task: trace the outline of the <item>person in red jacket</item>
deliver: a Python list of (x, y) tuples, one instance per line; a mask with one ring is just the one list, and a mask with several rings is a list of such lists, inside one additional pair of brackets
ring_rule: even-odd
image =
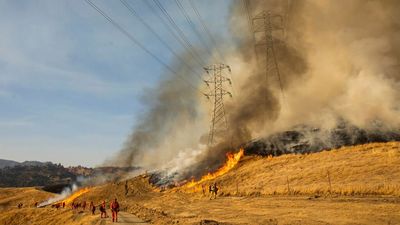
[(110, 206), (112, 213), (112, 220), (113, 222), (117, 222), (118, 220), (119, 204), (116, 198), (115, 198), (113, 202), (112, 202)]

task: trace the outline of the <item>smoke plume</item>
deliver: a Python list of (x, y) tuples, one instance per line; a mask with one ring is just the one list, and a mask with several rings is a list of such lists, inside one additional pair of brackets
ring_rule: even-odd
[[(233, 81), (238, 89), (233, 101), (226, 103), (227, 118), (229, 129), (224, 138), (211, 148), (205, 148), (199, 138), (207, 134), (209, 119), (207, 109), (197, 93), (186, 84), (179, 80), (179, 76), (172, 76), (162, 81), (156, 90), (146, 92), (152, 94), (144, 98), (149, 109), (142, 117), (116, 160), (126, 165), (139, 164), (149, 168), (160, 169), (175, 161), (178, 156), (185, 158), (170, 167), (182, 174), (181, 179), (200, 175), (219, 166), (226, 151), (231, 151), (253, 139), (292, 129), (297, 126), (307, 126), (329, 131), (339, 125), (346, 124), (365, 130), (400, 131), (400, 21), (396, 16), (400, 10), (400, 2), (393, 0), (365, 0), (337, 1), (302, 0), (292, 1), (264, 0), (252, 0), (247, 3), (251, 18), (266, 10), (283, 16), (284, 33), (274, 32), (273, 36), (276, 58), (281, 77), (265, 75), (265, 50), (263, 46), (255, 46), (255, 39), (246, 14), (246, 8), (241, 1), (234, 1), (230, 15), (231, 32), (237, 42), (235, 49), (228, 52), (228, 62), (232, 68)], [(175, 65), (180, 74), (185, 75), (192, 73), (179, 65)], [(177, 168), (180, 163), (185, 166)]]
[[(164, 77), (157, 87), (143, 91), (147, 93), (142, 97), (142, 101), (147, 110), (139, 117), (138, 121), (119, 154), (113, 159), (105, 163), (108, 164), (122, 166), (140, 166), (147, 170), (162, 169), (167, 166), (176, 169), (181, 165), (185, 165), (185, 163), (177, 162), (172, 166), (172, 161), (179, 155), (186, 156), (193, 155), (192, 151), (200, 149), (201, 145), (200, 138), (204, 133), (208, 126), (208, 121), (204, 121), (206, 111), (203, 110), (200, 92), (191, 86), (200, 87), (201, 79), (197, 78), (189, 68), (181, 63), (176, 62), (173, 67), (177, 73), (164, 73)], [(190, 85), (185, 81), (190, 81)], [(187, 55), (183, 57), (189, 58)]]
[(45, 201), (40, 203), (37, 207), (41, 207), (46, 206), (51, 204), (62, 200), (66, 198), (76, 191), (78, 188), (79, 187), (75, 184), (74, 184), (70, 187), (65, 187), (60, 194), (59, 194), (54, 197), (50, 198)]
[[(244, 124), (254, 133), (258, 131), (262, 135), (284, 130), (300, 124), (305, 124), (328, 129), (336, 127), (337, 122), (343, 120), (364, 129), (371, 129), (375, 121), (380, 121), (383, 129), (399, 128), (399, 88), (400, 72), (399, 61), (400, 31), (399, 22), (395, 17), (400, 5), (397, 1), (358, 1), (326, 2), (307, 0), (309, 1), (249, 1), (252, 16), (266, 10), (282, 15), (286, 29), (286, 37), (275, 36), (278, 65), (281, 71), (284, 96), (283, 98), (275, 81), (271, 81), (264, 89), (271, 89), (270, 93), (265, 92), (256, 81), (263, 81), (263, 65), (258, 62), (252, 51), (252, 36), (245, 37), (240, 48), (243, 58), (247, 58), (239, 68), (245, 78), (241, 92), (244, 104), (233, 106), (232, 123)], [(233, 6), (232, 29), (237, 33), (244, 28), (245, 22), (237, 23), (238, 17), (244, 17), (240, 6)], [(252, 106), (263, 102), (262, 96), (266, 96), (267, 100), (264, 108)], [(260, 124), (258, 121), (265, 121), (263, 114), (270, 120)], [(278, 79), (270, 76), (269, 80)], [(251, 61), (248, 56), (254, 56)], [(284, 45), (278, 44), (282, 40)]]

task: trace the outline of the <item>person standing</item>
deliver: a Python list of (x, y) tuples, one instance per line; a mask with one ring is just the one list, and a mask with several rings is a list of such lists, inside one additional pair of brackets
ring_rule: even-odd
[(93, 216), (95, 213), (96, 207), (93, 202), (92, 200), (90, 203), (90, 206), (89, 207), (92, 213)]
[(209, 188), (210, 196), (210, 200), (214, 198), (215, 199), (216, 199), (218, 192), (219, 189), (216, 182), (215, 183), (210, 185)]
[(106, 204), (104, 200), (100, 206), (101, 217), (102, 219), (104, 214), (104, 218), (107, 218), (106, 208)]
[(112, 213), (112, 222), (118, 222), (118, 217), (119, 207), (120, 207), (118, 202), (116, 198), (115, 198), (113, 202), (112, 202), (110, 206)]

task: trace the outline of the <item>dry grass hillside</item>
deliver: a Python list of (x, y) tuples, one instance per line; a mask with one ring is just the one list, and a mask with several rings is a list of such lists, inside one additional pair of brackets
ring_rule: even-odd
[[(400, 224), (400, 142), (369, 144), (304, 155), (288, 155), (266, 158), (254, 156), (245, 156), (232, 170), (208, 183), (203, 183), (191, 189), (182, 187), (161, 191), (149, 183), (149, 177), (144, 175), (129, 180), (106, 184), (92, 188), (74, 201), (93, 201), (97, 204), (104, 200), (108, 201), (116, 197), (120, 201), (122, 210), (131, 213), (152, 224), (255, 224), (367, 224)], [(105, 220), (100, 220), (99, 215), (92, 216), (87, 212), (75, 212), (70, 209), (57, 210), (50, 208), (37, 209), (33, 208), (16, 209), (14, 206), (0, 212), (0, 224), (30, 224), (26, 221), (32, 221), (36, 224), (104, 224)], [(15, 205), (23, 199), (44, 197), (48, 194), (33, 189), (10, 189), (1, 193), (1, 204)], [(221, 186), (219, 196), (214, 200), (210, 200), (207, 191), (203, 194), (202, 188), (215, 181)], [(214, 223), (208, 223), (204, 221), (218, 221)], [(26, 194), (18, 195), (23, 190)]]
[[(215, 180), (221, 188), (221, 194), (226, 195), (252, 196), (256, 195), (291, 194), (328, 194), (330, 193), (340, 195), (387, 195), (400, 196), (400, 142), (390, 142), (388, 143), (375, 143), (343, 148), (311, 154), (297, 155), (284, 155), (277, 157), (245, 157), (241, 161), (233, 170)], [(198, 186), (189, 191), (194, 191), (201, 192), (201, 187)], [(208, 182), (203, 185), (207, 186)]]
[(248, 156), (242, 159), (236, 167), (227, 173), (210, 182), (216, 181), (221, 189), (219, 197), (215, 200), (209, 200), (208, 193), (203, 194), (201, 186), (207, 187), (208, 183), (204, 183), (194, 188), (177, 188), (161, 192), (156, 188), (149, 184), (148, 177), (142, 176), (126, 181), (108, 184), (94, 188), (78, 200), (94, 201), (98, 203), (102, 200), (108, 200), (117, 197), (120, 201), (123, 209), (136, 215), (146, 221), (156, 224), (198, 224), (202, 221), (209, 220), (215, 220), (222, 224), (378, 224), (393, 224), (400, 223), (400, 200), (399, 196), (400, 178), (400, 142), (377, 143), (339, 149), (304, 155), (287, 155), (271, 158)]
[(98, 216), (91, 216), (88, 211), (86, 212), (75, 212), (69, 209), (61, 209), (57, 210), (52, 208), (23, 208), (21, 209), (14, 209), (8, 210), (0, 214), (0, 224), (9, 225), (28, 225), (32, 224), (37, 225), (53, 225), (64, 224), (75, 225), (98, 224), (99, 219)]
[[(86, 217), (85, 214), (78, 214), (66, 209), (58, 210), (49, 207), (47, 208), (38, 208), (34, 207), (35, 202), (42, 202), (49, 198), (54, 196), (54, 194), (33, 188), (0, 188), (0, 224), (9, 225), (36, 224), (34, 225), (61, 224), (89, 224), (93, 221), (95, 222), (97, 218)], [(17, 206), (19, 203), (23, 203), (23, 207), (19, 210)]]
[(47, 192), (42, 191), (35, 188), (0, 188), (0, 209), (11, 208), (17, 208), (18, 203), (23, 203), (23, 207), (32, 207), (35, 203), (36, 202), (40, 202), (44, 200), (53, 196), (54, 196), (54, 194)]
[[(74, 211), (69, 208), (61, 209), (57, 209), (49, 207), (39, 208), (34, 207), (35, 202), (41, 202), (46, 200), (49, 198), (54, 196), (54, 194), (33, 188), (0, 188), (0, 224), (9, 225), (47, 225), (52, 224), (56, 225), (63, 224), (74, 225), (99, 224), (103, 224), (98, 215), (94, 216), (90, 215), (89, 211)], [(23, 203), (23, 207), (20, 209), (16, 206), (20, 203)]]

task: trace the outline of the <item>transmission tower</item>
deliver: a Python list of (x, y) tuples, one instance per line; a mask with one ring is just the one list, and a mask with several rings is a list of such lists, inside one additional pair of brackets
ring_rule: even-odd
[(283, 97), (284, 96), (282, 83), (281, 76), (278, 65), (276, 57), (274, 45), (278, 40), (273, 35), (277, 31), (281, 31), (284, 35), (283, 20), (282, 16), (277, 14), (272, 14), (270, 11), (266, 12), (264, 11), (259, 14), (253, 18), (253, 30), (255, 38), (255, 42), (256, 49), (260, 49), (257, 47), (260, 46), (264, 50), (265, 54), (265, 67), (266, 83), (270, 79), (274, 77), (278, 77), (279, 86)]
[(206, 73), (210, 75), (209, 79), (204, 80), (207, 86), (211, 86), (211, 91), (207, 94), (203, 94), (209, 99), (215, 100), (213, 102), (212, 118), (209, 132), (208, 143), (209, 146), (213, 145), (216, 138), (222, 134), (226, 133), (228, 126), (226, 115), (224, 107), (224, 96), (228, 95), (232, 98), (232, 94), (228, 91), (224, 89), (224, 83), (228, 82), (231, 86), (232, 82), (228, 77), (224, 75), (224, 71), (229, 70), (227, 71), (231, 72), (231, 68), (227, 65), (219, 63), (221, 64), (214, 64), (204, 68)]

